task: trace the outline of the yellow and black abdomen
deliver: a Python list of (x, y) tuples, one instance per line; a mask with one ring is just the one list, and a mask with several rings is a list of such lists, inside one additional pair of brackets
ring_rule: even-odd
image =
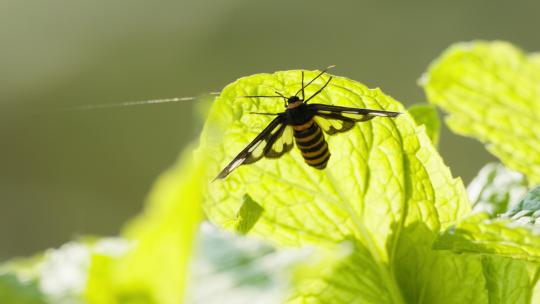
[(328, 146), (323, 133), (319, 125), (312, 119), (300, 125), (292, 125), (294, 132), (294, 137), (298, 148), (299, 148), (306, 163), (311, 166), (318, 169), (324, 169), (326, 166), (330, 157)]

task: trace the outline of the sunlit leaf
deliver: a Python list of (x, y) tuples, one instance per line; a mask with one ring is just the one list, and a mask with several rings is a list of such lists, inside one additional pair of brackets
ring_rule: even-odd
[(460, 253), (463, 259), (471, 260), (480, 258), (482, 263), (482, 272), (485, 282), (489, 303), (506, 303), (510, 304), (519, 303), (537, 303), (540, 299), (540, 289), (539, 278), (540, 270), (538, 257), (540, 240), (538, 229), (520, 224), (507, 219), (497, 218), (493, 219), (488, 213), (480, 212), (459, 222), (455, 227), (451, 227), (441, 235), (434, 245), (434, 249), (445, 249)]
[[(446, 303), (463, 303), (464, 299), (481, 298), (483, 294), (471, 290), (483, 288), (483, 282), (475, 279), (473, 289), (463, 289), (457, 274), (481, 268), (479, 261), (457, 263), (450, 254), (431, 251), (431, 245), (438, 232), (466, 214), (470, 208), (461, 180), (453, 178), (425, 133), (407, 113), (395, 119), (378, 117), (370, 121), (359, 123), (350, 131), (327, 138), (332, 155), (326, 170), (317, 170), (307, 166), (296, 148), (278, 159), (263, 159), (252, 165), (241, 166), (224, 180), (218, 180), (211, 184), (204, 207), (207, 215), (214, 223), (226, 227), (235, 220), (247, 194), (265, 209), (249, 233), (263, 237), (277, 244), (291, 246), (333, 246), (344, 241), (353, 241), (358, 263), (370, 263), (371, 273), (353, 275), (348, 284), (358, 290), (367, 288), (380, 292), (380, 297), (394, 303), (426, 301), (439, 304), (444, 297)], [(260, 115), (249, 115), (250, 111), (275, 113), (283, 110), (283, 100), (272, 98), (247, 99), (239, 97), (249, 95), (272, 95), (276, 90), (287, 96), (295, 94), (300, 88), (300, 71), (289, 71), (272, 74), (261, 74), (243, 78), (225, 88), (213, 104), (201, 138), (201, 148), (207, 152), (209, 167), (208, 179), (212, 179), (251, 140), (269, 123), (271, 117)], [(369, 89), (358, 83), (345, 78), (335, 77), (327, 88), (311, 102), (405, 112), (402, 105), (377, 89)], [(321, 87), (327, 76), (323, 76), (306, 89), (308, 97)], [(322, 280), (321, 284), (339, 293), (347, 291), (339, 287), (337, 281)], [(361, 268), (345, 261), (340, 271), (348, 272)], [(445, 284), (437, 284), (433, 278), (445, 274), (449, 279)], [(306, 80), (313, 78), (316, 72), (306, 71)], [(360, 295), (358, 301), (371, 300)]]
[(46, 297), (39, 289), (35, 280), (24, 282), (14, 273), (4, 273), (0, 275), (0, 303), (7, 304), (47, 304)]
[(450, 249), (455, 251), (464, 252), (494, 253), (498, 255), (540, 263), (540, 187), (539, 187), (527, 194), (525, 198), (513, 208), (500, 216), (492, 219), (486, 212), (480, 212), (472, 215), (460, 221), (454, 226), (445, 231), (437, 241), (434, 246), (438, 249)]
[(436, 108), (432, 105), (426, 104), (416, 104), (411, 106), (407, 109), (409, 113), (413, 118), (418, 125), (424, 125), (428, 136), (432, 141), (435, 146), (437, 146), (439, 141), (440, 127), (440, 122)]
[(540, 227), (540, 185), (527, 194), (519, 203), (512, 207), (505, 213), (501, 217), (505, 218), (509, 218), (515, 221), (526, 224), (532, 224), (536, 226)]
[(518, 172), (513, 171), (506, 168), (500, 164), (494, 163), (490, 163), (483, 167), (478, 174), (468, 186), (467, 190), (473, 206), (473, 211), (478, 212), (486, 212), (492, 217), (500, 215), (516, 205), (528, 191), (527, 181), (524, 175)]
[(225, 303), (282, 303), (286, 296), (289, 288), (291, 272), (296, 266), (312, 254), (310, 248), (300, 249), (285, 249), (279, 250), (263, 241), (248, 237), (244, 237), (221, 231), (206, 222), (202, 227), (197, 238), (197, 244), (191, 264), (188, 282), (186, 303), (200, 304)]
[(507, 167), (524, 173), (532, 185), (540, 183), (540, 103), (540, 66), (538, 62), (538, 55), (530, 56), (508, 43), (500, 42), (475, 42), (455, 44), (432, 64), (423, 80), (423, 84), (429, 100), (449, 113), (446, 122), (454, 132), (476, 138), (486, 144), (487, 149), (497, 156)]
[(200, 201), (204, 190), (202, 179), (205, 164), (200, 158), (187, 154), (176, 167), (163, 174), (158, 180), (149, 197), (145, 212), (129, 224), (122, 234), (134, 244), (134, 248), (125, 255), (117, 258), (94, 254), (89, 274), (89, 279), (85, 295), (87, 300), (92, 303), (182, 303), (184, 295), (184, 289), (189, 259), (192, 253), (193, 241), (201, 219)]
[(49, 249), (42, 253), (30, 258), (17, 258), (0, 266), (0, 274), (3, 287), (0, 287), (0, 304), (36, 303), (74, 304), (85, 303), (83, 296), (88, 276), (88, 271), (93, 255), (111, 258), (124, 254), (128, 249), (128, 245), (126, 241), (119, 238), (104, 238), (86, 237), (75, 241), (69, 242), (56, 249)]
[[(122, 250), (102, 250), (99, 240), (68, 244), (30, 260), (0, 265), (0, 297), (38, 303), (115, 303), (282, 303), (531, 303), (540, 300), (538, 281), (540, 274), (540, 187), (517, 203), (517, 193), (525, 188), (525, 177), (498, 166), (487, 166), (469, 188), (477, 213), (469, 214), (471, 206), (461, 181), (452, 177), (434, 147), (438, 133), (433, 108), (413, 107), (414, 120), (400, 103), (381, 92), (345, 78), (336, 77), (312, 102), (403, 112), (398, 118), (376, 117), (372, 120), (358, 123), (350, 130), (326, 138), (332, 154), (326, 170), (317, 170), (307, 166), (296, 148), (279, 158), (266, 159), (238, 168), (225, 179), (211, 182), (220, 170), (269, 123), (272, 116), (250, 115), (250, 111), (275, 113), (284, 110), (282, 99), (242, 98), (247, 95), (271, 95), (276, 90), (286, 95), (295, 94), (300, 88), (300, 70), (245, 77), (226, 87), (212, 105), (198, 148), (160, 178), (150, 196), (145, 211), (129, 224), (115, 244), (122, 244)], [(211, 222), (238, 234), (234, 236), (213, 229), (211, 233), (203, 229), (194, 252), (194, 242), (202, 217), (200, 203)], [(328, 76), (324, 75), (306, 89), (307, 97), (319, 90)], [(317, 73), (306, 71), (306, 81)], [(295, 279), (288, 278), (292, 270)]]
[(264, 209), (247, 194), (244, 197), (244, 201), (238, 212), (237, 217), (233, 223), (235, 230), (239, 233), (244, 234), (248, 232), (253, 227), (260, 217)]
[[(452, 227), (445, 231), (433, 246), (439, 249), (447, 249), (463, 254), (464, 259), (476, 259), (481, 258), (482, 272), (486, 282), (486, 290), (488, 294), (489, 303), (536, 303), (540, 298), (540, 285), (538, 281), (540, 269), (538, 264), (514, 258), (522, 258), (521, 248), (526, 249), (519, 242), (524, 239), (530, 239), (531, 231), (521, 230), (521, 234), (517, 229), (523, 229), (521, 225), (508, 221), (508, 217), (522, 215), (531, 222), (530, 212), (524, 212), (520, 206), (529, 205), (530, 200), (524, 200), (528, 203), (520, 202), (527, 190), (526, 180), (522, 174), (507, 169), (499, 164), (487, 164), (468, 187), (469, 194), (474, 205), (474, 210), (477, 214), (462, 220), (456, 227)], [(524, 219), (515, 218), (520, 222)]]
[(537, 303), (540, 299), (540, 285), (538, 281), (539, 268), (537, 264), (529, 263), (519, 260), (492, 255), (482, 255), (482, 271), (486, 281), (486, 290), (488, 290), (488, 295), (489, 303), (497, 303), (520, 304)]
[(380, 267), (366, 248), (353, 240), (338, 243), (333, 247), (326, 248), (329, 252), (310, 264), (300, 265), (295, 278), (295, 287), (288, 299), (287, 303), (390, 303), (395, 303), (396, 299), (391, 285), (386, 282), (381, 282)]

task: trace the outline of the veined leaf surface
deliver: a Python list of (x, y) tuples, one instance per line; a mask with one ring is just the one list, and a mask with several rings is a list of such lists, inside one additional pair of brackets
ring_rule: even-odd
[(505, 165), (526, 175), (532, 185), (540, 184), (540, 66), (537, 54), (529, 55), (508, 43), (500, 42), (474, 42), (456, 44), (443, 53), (441, 57), (433, 62), (422, 81), (429, 101), (439, 106), (449, 114), (445, 121), (454, 132), (475, 138), (486, 144), (487, 149), (499, 158)]
[[(263, 159), (252, 165), (241, 166), (224, 180), (215, 181), (210, 186), (204, 207), (207, 215), (216, 224), (225, 226), (236, 219), (246, 194), (261, 206), (264, 211), (249, 233), (268, 239), (278, 245), (299, 246), (303, 245), (332, 246), (342, 241), (353, 240), (355, 261), (368, 263), (372, 270), (367, 278), (359, 277), (349, 283), (360, 289), (367, 287), (390, 303), (426, 301), (438, 302), (451, 293), (454, 303), (476, 297), (469, 291), (447, 282), (444, 287), (433, 282), (433, 276), (454, 274), (473, 270), (481, 264), (451, 262), (454, 257), (431, 251), (431, 244), (438, 232), (469, 211), (469, 205), (461, 180), (453, 178), (423, 129), (418, 127), (409, 115), (404, 114), (395, 119), (378, 117), (370, 121), (359, 123), (350, 131), (327, 138), (332, 155), (326, 170), (317, 170), (307, 166), (296, 149), (278, 159)], [(273, 117), (249, 114), (250, 111), (277, 113), (284, 111), (283, 100), (278, 98), (241, 98), (247, 95), (274, 95), (276, 90), (287, 96), (294, 95), (300, 88), (300, 71), (286, 71), (273, 74), (261, 74), (242, 78), (225, 88), (212, 107), (201, 137), (201, 149), (208, 155), (209, 181), (270, 122)], [(345, 78), (335, 77), (327, 88), (310, 102), (405, 112), (401, 104), (377, 89), (369, 89), (361, 84)], [(325, 75), (306, 88), (306, 96), (310, 96), (323, 85), (329, 76)], [(333, 292), (347, 292), (338, 282), (324, 281), (320, 284), (334, 285)], [(317, 71), (306, 71), (306, 81), (316, 76)], [(346, 263), (337, 271), (347, 271), (356, 268)], [(360, 295), (356, 299), (370, 301)], [(345, 303), (348, 297), (341, 297)]]

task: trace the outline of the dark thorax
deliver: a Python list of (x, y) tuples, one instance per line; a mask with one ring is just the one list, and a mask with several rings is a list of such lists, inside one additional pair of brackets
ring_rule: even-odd
[(296, 101), (292, 103), (289, 103), (285, 112), (286, 122), (289, 125), (300, 125), (304, 124), (313, 118), (314, 112), (310, 109), (309, 105), (306, 104), (301, 101)]

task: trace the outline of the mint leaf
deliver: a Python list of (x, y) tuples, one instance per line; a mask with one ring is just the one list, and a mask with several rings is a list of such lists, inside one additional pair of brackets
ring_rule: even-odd
[[(540, 285), (538, 281), (540, 268), (536, 264), (512, 258), (519, 257), (515, 253), (522, 249), (520, 244), (514, 244), (515, 248), (513, 253), (510, 247), (511, 242), (519, 242), (517, 237), (507, 237), (518, 232), (513, 230), (521, 226), (508, 220), (509, 216), (520, 216), (520, 200), (527, 191), (527, 183), (523, 174), (509, 170), (499, 164), (494, 163), (486, 165), (468, 187), (469, 194), (473, 203), (476, 214), (462, 220), (455, 226), (442, 233), (440, 238), (435, 242), (434, 247), (440, 249), (447, 249), (462, 253), (491, 253), (486, 255), (463, 254), (463, 259), (471, 260), (480, 258), (482, 271), (486, 286), (489, 303), (536, 303), (540, 296)], [(523, 238), (528, 239), (529, 231), (522, 231)]]
[(476, 138), (486, 144), (487, 149), (495, 155), (508, 167), (524, 173), (532, 185), (540, 183), (540, 123), (537, 116), (540, 111), (540, 69), (538, 55), (530, 56), (508, 43), (502, 42), (474, 42), (455, 44), (443, 53), (439, 59), (432, 63), (423, 81), (423, 85), (430, 102), (439, 106), (449, 114), (445, 121), (454, 132)]
[[(434, 249), (446, 249), (462, 253), (462, 260), (470, 260), (481, 259), (481, 269), (485, 282), (485, 289), (489, 300), (481, 303), (536, 303), (540, 298), (540, 285), (538, 281), (540, 273), (538, 254), (539, 230), (506, 220), (498, 219), (490, 219), (487, 213), (481, 212), (461, 221), (455, 226), (444, 232), (434, 245)], [(475, 255), (466, 253), (481, 253), (489, 255)]]
[(204, 168), (203, 153), (199, 153), (194, 158), (192, 154), (186, 153), (174, 168), (163, 174), (156, 183), (149, 197), (145, 211), (127, 226), (122, 233), (134, 246), (129, 252), (119, 257), (95, 254), (92, 259), (85, 296), (86, 300), (91, 303), (132, 303), (182, 303), (184, 296), (184, 288), (189, 259), (192, 252), (193, 241), (201, 219), (200, 201), (205, 188), (202, 179)]
[[(460, 294), (455, 303), (471, 297), (473, 291), (460, 288), (462, 279), (456, 275), (473, 268), (464, 263), (452, 263), (453, 257), (430, 249), (438, 232), (466, 214), (470, 208), (461, 180), (453, 178), (425, 133), (407, 113), (395, 119), (376, 118), (368, 122), (360, 123), (348, 132), (327, 138), (332, 155), (326, 170), (316, 170), (306, 165), (296, 149), (278, 159), (263, 159), (254, 164), (240, 167), (225, 179), (210, 184), (203, 207), (211, 222), (224, 227), (236, 218), (246, 193), (265, 209), (259, 219), (248, 233), (262, 237), (282, 246), (297, 246), (310, 245), (328, 247), (349, 240), (353, 240), (355, 253), (364, 256), (371, 265), (372, 274), (364, 278), (362, 274), (353, 275), (348, 283), (355, 286), (355, 290), (369, 289), (383, 291), (379, 296), (395, 303), (441, 300), (440, 294)], [(300, 88), (300, 71), (286, 71), (273, 74), (260, 74), (242, 78), (224, 89), (213, 105), (201, 136), (201, 150), (208, 154), (209, 181), (250, 141), (269, 123), (271, 117), (260, 115), (249, 115), (250, 111), (277, 113), (284, 110), (282, 101), (273, 99), (247, 99), (239, 97), (249, 95), (272, 95), (275, 89), (287, 96), (295, 94)], [(369, 89), (363, 85), (345, 78), (335, 77), (330, 84), (313, 102), (405, 112), (402, 105), (377, 89)], [(326, 79), (324, 75), (305, 90), (308, 97), (318, 90)], [(443, 285), (431, 282), (444, 271), (454, 275)], [(342, 268), (345, 273), (359, 268), (357, 264)], [(324, 281), (328, 288), (337, 287), (338, 282)], [(306, 71), (306, 79), (314, 78), (316, 72)], [(476, 288), (482, 288), (484, 282), (476, 280)], [(426, 285), (434, 288), (431, 292), (425, 291)]]
[(98, 239), (91, 237), (86, 237), (77, 241), (69, 242), (56, 249), (49, 249), (42, 253), (30, 258), (19, 258), (1, 265), (0, 270), (0, 303), (84, 303), (83, 295), (88, 276), (88, 270), (93, 255), (112, 257), (124, 254), (128, 248), (126, 241), (118, 238), (106, 238)]
[(437, 249), (450, 249), (454, 251), (465, 252), (493, 253), (503, 256), (535, 262), (540, 262), (540, 225), (537, 220), (540, 214), (540, 186), (532, 191), (519, 203), (512, 209), (500, 216), (492, 219), (487, 213), (481, 212), (470, 216), (464, 219), (443, 233), (433, 246)]
[(527, 194), (524, 199), (501, 216), (503, 218), (509, 218), (513, 220), (521, 223), (532, 224), (540, 227), (540, 186), (534, 189)]
[(492, 217), (498, 216), (515, 206), (528, 191), (527, 180), (523, 174), (508, 169), (500, 164), (494, 163), (490, 163), (483, 167), (467, 188), (473, 207), (473, 211), (478, 212), (486, 212)]
[(0, 302), (7, 304), (43, 304), (47, 303), (45, 295), (40, 290), (35, 281), (26, 282), (22, 282), (15, 273), (0, 273)]
[[(318, 253), (318, 259), (312, 259), (311, 264), (297, 265), (295, 280), (295, 285), (292, 293), (286, 303), (307, 303), (311, 302), (326, 303), (351, 303), (360, 299), (365, 303), (393, 303), (391, 292), (384, 284), (375, 284), (381, 279), (376, 262), (363, 245), (352, 240), (341, 243), (329, 248), (327, 252)], [(364, 281), (368, 284), (358, 284), (359, 280)]]
[[(23, 283), (35, 282), (48, 303), (183, 303), (185, 280), (194, 237), (202, 216), (200, 205), (205, 188), (202, 178), (205, 171), (204, 153), (190, 151), (178, 163), (175, 167), (161, 176), (151, 193), (145, 211), (127, 226), (122, 233), (124, 238), (110, 239), (87, 239), (77, 242), (70, 242), (55, 250), (47, 250), (44, 254), (30, 259), (19, 260), (0, 265), (0, 274), (15, 274)], [(0, 303), (10, 303), (4, 300), (0, 297)], [(14, 290), (22, 295), (24, 290)]]
[(409, 113), (413, 118), (418, 125), (424, 125), (428, 136), (431, 140), (436, 147), (439, 141), (440, 127), (440, 122), (436, 108), (432, 105), (426, 104), (414, 104), (407, 109)]
[(253, 227), (260, 217), (264, 209), (247, 194), (244, 197), (244, 201), (238, 212), (236, 220), (234, 221), (235, 229), (238, 233), (245, 234)]
[(540, 229), (531, 226), (527, 226), (502, 218), (490, 219), (489, 215), (485, 213), (477, 213), (459, 222), (459, 223), (445, 231), (434, 244), (434, 249), (448, 249), (459, 252), (495, 253), (499, 255), (513, 258), (539, 262), (540, 252), (538, 244), (540, 244)]
[(221, 231), (208, 223), (203, 223), (198, 234), (195, 251), (190, 267), (188, 281), (186, 303), (202, 303), (206, 304), (215, 303), (282, 303), (286, 296), (290, 283), (291, 271), (296, 265), (311, 255), (312, 250), (307, 249), (278, 249), (265, 242), (249, 237), (244, 237)]
[(538, 288), (538, 266), (533, 264), (517, 260), (495, 256), (482, 256), (483, 275), (486, 279), (486, 286), (488, 291), (489, 303), (505, 303), (514, 304), (521, 303), (525, 304), (532, 303), (538, 303), (540, 293), (535, 290)]

